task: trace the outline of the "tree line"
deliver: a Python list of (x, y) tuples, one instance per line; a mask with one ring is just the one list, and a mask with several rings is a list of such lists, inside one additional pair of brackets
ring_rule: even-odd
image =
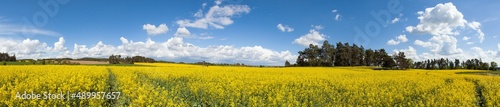
[(400, 52), (395, 54), (391, 56), (383, 49), (376, 49), (374, 50), (370, 49), (366, 49), (362, 46), (359, 46), (355, 44), (343, 43), (339, 42), (334, 45), (325, 40), (321, 46), (310, 44), (308, 48), (306, 48), (302, 51), (298, 51), (299, 55), (296, 61), (296, 64), (292, 65), (287, 61), (285, 62), (285, 66), (381, 66), (386, 68), (397, 69), (406, 69), (410, 68), (410, 63), (404, 54), (404, 52)]
[(411, 68), (416, 69), (465, 69), (488, 70), (493, 70), (497, 69), (498, 64), (495, 62), (488, 63), (484, 62), (480, 59), (469, 59), (462, 62), (458, 59), (450, 60), (446, 58), (436, 59), (431, 59), (420, 61), (415, 62), (411, 59), (407, 58), (404, 52), (400, 52), (390, 55), (383, 49), (366, 49), (362, 46), (359, 46), (355, 44), (343, 43), (339, 42), (334, 45), (325, 40), (321, 46), (311, 44), (306, 48), (302, 51), (298, 52), (299, 56), (297, 58), (296, 63), (292, 65), (289, 61), (284, 62), (286, 67), (295, 66), (322, 66), (326, 67), (331, 66), (379, 66), (383, 67), (387, 69), (407, 69)]
[(7, 53), (0, 53), (0, 61), (16, 61), (16, 56), (15, 55), (11, 56)]
[(155, 60), (151, 58), (147, 58), (143, 56), (139, 56), (129, 57), (129, 56), (122, 58), (122, 56), (120, 55), (111, 55), (108, 59), (109, 64), (134, 64), (134, 62), (146, 62), (151, 63), (156, 62)]
[(458, 59), (450, 60), (447, 58), (442, 58), (438, 59), (430, 59), (422, 61), (414, 62), (413, 67), (413, 68), (420, 69), (465, 69), (484, 70), (495, 70), (498, 66), (499, 65), (495, 62), (489, 62), (491, 63), (484, 62), (480, 59), (469, 59), (465, 61), (460, 62), (460, 60)]

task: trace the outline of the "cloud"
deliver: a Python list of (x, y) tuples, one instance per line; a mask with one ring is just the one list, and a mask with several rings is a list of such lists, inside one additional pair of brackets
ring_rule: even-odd
[(468, 23), (468, 21), (464, 19), (464, 15), (459, 11), (457, 9), (453, 4), (454, 3), (449, 2), (444, 4), (438, 4), (434, 7), (430, 7), (425, 9), (425, 11), (420, 11), (416, 13), (419, 14), (418, 20), (420, 20), (419, 24), (415, 26), (407, 26), (406, 31), (413, 33), (421, 34), (442, 35), (459, 35), (460, 33), (459, 28), (463, 28), (466, 26), (476, 31), (481, 43), (484, 39), (484, 34), (480, 28), (480, 23), (475, 21)]
[(466, 44), (470, 45), (475, 43), (473, 42), (467, 42)]
[(408, 46), (408, 49), (404, 49), (398, 50), (394, 49), (396, 50), (393, 50), (393, 54), (395, 54), (399, 52), (404, 52), (406, 57), (409, 58), (414, 59), (412, 60), (416, 61), (420, 60), (420, 58), (417, 53), (417, 50), (412, 47), (413, 46)]
[(401, 42), (397, 41), (396, 41), (392, 39), (390, 39), (387, 43), (387, 45), (397, 45)]
[(155, 36), (161, 34), (166, 34), (168, 31), (169, 30), (167, 26), (165, 25), (167, 24), (161, 24), (157, 27), (154, 25), (150, 24), (146, 24), (144, 25), (143, 26), (143, 30), (146, 30), (148, 35)]
[(341, 15), (340, 14), (336, 14), (335, 16), (335, 20), (338, 21), (340, 20)]
[(500, 18), (495, 18), (497, 17), (493, 18), (489, 17), (491, 18), (487, 18), (480, 22), (485, 23), (498, 20)]
[(314, 28), (312, 29), (318, 30), (322, 30), (324, 27), (321, 25), (312, 25), (310, 26)]
[(398, 17), (394, 18), (393, 20), (391, 20), (392, 25), (393, 24), (397, 22), (400, 21), (400, 18), (396, 18)]
[(419, 46), (426, 47), (435, 47), (433, 43), (429, 42), (424, 42), (420, 40), (415, 40), (414, 44)]
[(59, 33), (54, 31), (46, 30), (33, 27), (25, 26), (21, 25), (17, 25), (5, 24), (0, 23), (0, 37), (1, 35), (10, 36), (18, 36), (29, 37), (39, 35), (49, 36), (58, 37), (63, 35)]
[(462, 40), (468, 41), (470, 38), (471, 37), (464, 36)]
[(202, 6), (202, 8), (205, 8), (207, 4), (208, 3), (203, 3)]
[[(431, 53), (426, 54), (433, 57), (450, 57), (454, 58), (459, 57), (468, 57), (464, 51), (460, 48), (458, 48), (458, 44), (457, 40), (455, 36), (460, 34), (461, 30), (462, 32), (464, 28), (469, 28), (476, 31), (481, 43), (484, 39), (484, 33), (480, 30), (481, 23), (475, 21), (469, 22), (464, 19), (464, 15), (451, 3), (437, 4), (436, 6), (427, 8), (423, 11), (416, 12), (420, 16), (417, 18), (421, 21), (415, 26), (407, 26), (405, 31), (415, 34), (429, 34), (433, 36), (425, 42), (420, 40), (415, 40), (414, 44), (419, 46), (426, 47), (430, 49)], [(467, 41), (472, 38), (465, 36), (461, 40)], [(475, 42), (468, 42), (464, 44), (472, 44)]]
[(494, 61), (497, 60), (497, 63), (499, 59), (500, 61), (500, 50), (496, 51), (488, 50), (483, 50), (482, 48), (478, 47), (472, 47), (471, 49), (474, 53), (471, 57), (475, 58), (479, 58), (486, 62)]
[(402, 34), (404, 35), (400, 35), (395, 38), (398, 40), (390, 39), (387, 43), (387, 45), (398, 45), (399, 43), (403, 43), (408, 41), (408, 38), (407, 40), (406, 35)]
[(62, 50), (66, 50), (68, 49), (64, 46), (65, 42), (65, 39), (62, 37), (60, 37), (58, 42), (55, 42), (54, 45), (54, 50), (59, 50), (57, 51)]
[(301, 45), (302, 46), (307, 47), (311, 44), (315, 45), (319, 45), (319, 42), (321, 42), (325, 40), (326, 40), (325, 37), (327, 35), (322, 34), (318, 31), (315, 29), (311, 29), (308, 34), (306, 34), (294, 40), (292, 43)]
[(179, 37), (190, 37), (191, 35), (191, 34), (187, 28), (183, 27), (179, 27), (174, 35), (174, 36)]
[(333, 12), (331, 13), (336, 13), (335, 17), (333, 18), (337, 21), (339, 21), (341, 17), (341, 15), (337, 13), (339, 11), (335, 9), (331, 11)]
[(277, 25), (277, 27), (280, 31), (285, 32), (291, 32), (295, 30), (287, 25), (282, 25), (281, 23)]
[[(179, 61), (189, 60), (187, 61), (206, 61), (218, 63), (241, 63), (259, 65), (261, 64), (266, 65), (282, 65), (285, 60), (293, 62), (295, 61), (296, 55), (292, 55), (290, 51), (276, 51), (259, 46), (236, 47), (228, 45), (224, 45), (201, 47), (188, 43), (184, 42), (184, 39), (180, 37), (173, 37), (163, 42), (158, 42), (154, 41), (149, 38), (144, 42), (141, 41), (137, 42), (120, 37), (121, 44), (117, 46), (106, 44), (101, 41), (91, 46), (74, 44), (73, 51), (65, 50), (65, 47), (60, 47), (60, 45), (56, 45), (53, 47), (47, 46), (47, 44), (39, 41), (30, 39), (20, 40), (16, 40), (0, 38), (0, 40), (5, 42), (0, 42), (0, 52), (8, 52), (11, 54), (15, 54), (19, 59), (32, 58), (62, 58), (67, 57), (72, 58), (93, 57), (106, 58), (113, 54), (119, 54), (123, 56), (132, 56), (139, 55), (148, 57), (152, 57), (156, 59)], [(59, 38), (60, 40), (53, 44), (63, 44), (64, 38)]]
[(10, 54), (15, 54), (18, 60), (19, 59), (36, 57), (40, 57), (40, 55), (45, 53), (47, 51), (51, 49), (49, 48), (48, 48), (46, 43), (43, 43), (38, 40), (33, 40), (29, 38), (26, 39), (21, 41), (22, 40), (16, 40), (4, 38), (0, 38), (0, 48), (0, 52), (6, 52)]
[(183, 27), (179, 27), (174, 35), (176, 37), (187, 38), (198, 39), (202, 39), (204, 40), (209, 39), (213, 39), (213, 37), (212, 36), (208, 36), (206, 33), (196, 34), (191, 34), (189, 30), (187, 28)]
[(485, 38), (484, 35), (485, 37), (485, 35), (480, 28), (481, 27), (481, 23), (474, 21), (472, 22), (467, 24), (469, 27), (477, 32), (477, 35), (480, 41), (481, 44)]
[(409, 40), (405, 37), (407, 36), (403, 34), (403, 35), (398, 36), (397, 39), (402, 42), (407, 42)]
[(199, 18), (203, 17), (203, 11), (204, 10), (200, 9), (194, 14), (192, 15), (195, 17), (199, 17)]
[(212, 39), (215, 37), (210, 36), (205, 33), (200, 33), (202, 34), (193, 35), (188, 38), (200, 39), (204, 40), (208, 39)]
[(414, 26), (409, 26), (406, 28), (408, 32), (413, 33), (426, 33), (434, 35), (455, 35), (459, 33), (455, 31), (454, 32), (454, 28), (459, 27), (463, 27), (468, 22), (464, 19), (463, 18), (463, 14), (459, 11), (458, 11), (454, 5), (450, 2), (451, 3), (439, 4), (438, 4), (434, 7), (430, 7), (425, 9), (425, 11), (419, 11), (418, 14), (420, 15), (418, 18), (420, 21), (418, 25)]
[(176, 21), (177, 24), (182, 27), (191, 27), (196, 28), (207, 29), (208, 27), (212, 27), (218, 29), (224, 29), (224, 27), (233, 24), (234, 22), (231, 18), (238, 15), (250, 13), (251, 9), (246, 5), (230, 5), (220, 6), (221, 2), (222, 1), (215, 1), (216, 5), (212, 6), (205, 14), (202, 10), (200, 10), (196, 13), (193, 15), (198, 19), (194, 20), (190, 20), (188, 19), (180, 20)]
[(459, 48), (457, 48), (457, 39), (455, 37), (447, 35), (440, 35), (436, 36), (433, 36), (429, 41), (435, 45), (439, 46), (438, 47), (438, 50), (433, 52), (436, 52), (442, 55), (448, 55), (457, 54), (461, 54), (462, 52), (463, 51)]

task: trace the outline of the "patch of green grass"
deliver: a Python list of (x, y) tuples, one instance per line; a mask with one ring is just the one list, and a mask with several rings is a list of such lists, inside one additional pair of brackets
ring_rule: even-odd
[(31, 62), (6, 62), (8, 66), (9, 65), (33, 65), (33, 63)]
[(500, 71), (483, 71), (479, 72), (458, 72), (455, 74), (466, 74), (481, 75), (491, 75), (489, 76), (493, 75), (497, 75), (496, 76), (500, 75)]

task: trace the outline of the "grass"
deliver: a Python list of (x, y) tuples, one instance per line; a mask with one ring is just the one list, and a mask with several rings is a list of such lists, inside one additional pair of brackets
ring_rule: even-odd
[(31, 62), (6, 62), (8, 66), (9, 65), (33, 65), (33, 63)]

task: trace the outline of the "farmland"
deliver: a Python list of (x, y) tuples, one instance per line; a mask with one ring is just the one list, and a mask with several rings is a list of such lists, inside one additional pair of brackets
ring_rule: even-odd
[[(144, 106), (148, 105), (161, 106), (500, 106), (500, 77), (493, 75), (476, 75), (472, 73), (483, 71), (467, 70), (373, 70), (369, 67), (297, 67), (275, 68), (240, 67), (205, 66), (195, 65), (147, 63), (139, 63), (147, 66), (100, 66), (78, 65), (20, 65), (0, 66), (0, 106), (62, 106), (66, 105), (73, 106), (81, 105), (86, 106)], [(97, 98), (90, 93), (91, 97), (72, 97), (68, 99), (19, 99), (16, 95), (24, 93), (44, 94), (44, 92), (57, 93), (100, 92), (120, 92), (119, 98)]]

